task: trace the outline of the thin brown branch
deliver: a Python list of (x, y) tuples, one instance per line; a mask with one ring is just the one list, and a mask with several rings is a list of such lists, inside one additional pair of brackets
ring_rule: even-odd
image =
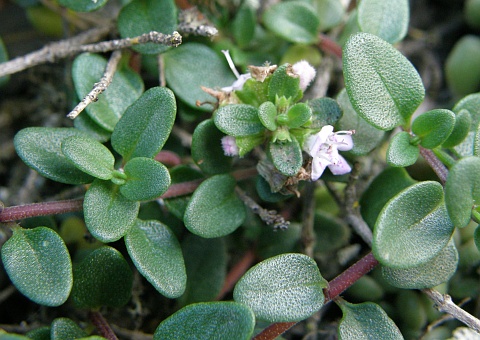
[(254, 262), (256, 257), (254, 251), (251, 249), (245, 253), (239, 262), (234, 265), (228, 273), (227, 278), (226, 276), (225, 282), (220, 292), (214, 300), (220, 300), (229, 292), (233, 289), (235, 285), (238, 281), (245, 273), (251, 266)]
[(112, 329), (107, 321), (99, 311), (90, 311), (88, 315), (92, 323), (96, 328), (100, 335), (107, 339), (108, 340), (118, 340), (118, 338)]
[(97, 101), (99, 95), (105, 91), (110, 84), (117, 69), (117, 67), (121, 59), (122, 55), (121, 50), (115, 50), (112, 54), (106, 66), (104, 74), (100, 80), (100, 81), (94, 84), (93, 88), (71, 112), (66, 116), (69, 118), (74, 119), (90, 104)]
[(96, 40), (108, 33), (110, 29), (102, 28), (98, 28), (86, 32), (76, 37), (50, 44), (37, 51), (0, 64), (0, 77), (18, 72), (37, 65), (58, 60), (84, 52), (99, 53), (104, 53), (116, 50), (127, 48), (135, 45), (148, 43), (150, 42), (175, 47), (181, 44), (182, 38), (178, 32), (174, 32), (170, 35), (153, 31), (137, 37), (106, 41), (92, 44), (82, 45), (84, 43), (89, 41)]
[(0, 214), (0, 222), (7, 222), (14, 221), (26, 218), (38, 216), (42, 216), (65, 213), (69, 212), (73, 212), (82, 210), (83, 206), (83, 199), (78, 199), (74, 200), (70, 200), (49, 202), (36, 203), (11, 207), (7, 207), (3, 209)]
[(441, 162), (431, 150), (423, 148), (424, 147), (419, 146), (420, 150), (420, 153), (425, 160), (430, 166), (436, 174), (440, 180), (442, 184), (445, 184), (448, 174), (448, 170), (446, 166)]
[(479, 333), (480, 333), (480, 320), (476, 318), (455, 304), (454, 304), (449, 294), (443, 294), (433, 289), (423, 289), (422, 292), (426, 294), (435, 304), (435, 306), (439, 311), (450, 314), (456, 319), (460, 321), (472, 329)]
[(315, 204), (314, 193), (315, 183), (311, 182), (307, 182), (302, 196), (302, 203), (303, 208), (302, 213), (302, 232), (301, 236), (303, 247), (303, 251), (308, 257), (314, 258), (314, 250), (316, 242), (314, 227), (314, 216)]

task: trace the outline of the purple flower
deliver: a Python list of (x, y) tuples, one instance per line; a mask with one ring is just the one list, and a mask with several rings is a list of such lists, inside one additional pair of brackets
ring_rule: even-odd
[(342, 175), (351, 171), (351, 168), (344, 158), (337, 151), (347, 151), (353, 149), (353, 143), (351, 135), (356, 132), (354, 130), (333, 132), (333, 126), (329, 125), (325, 125), (317, 134), (308, 137), (304, 144), (304, 149), (312, 158), (312, 165), (311, 180), (314, 181), (318, 180), (327, 166), (334, 175)]
[(231, 136), (224, 136), (221, 140), (222, 147), (225, 155), (228, 156), (235, 156), (239, 155), (239, 150), (237, 145), (236, 144), (235, 137)]

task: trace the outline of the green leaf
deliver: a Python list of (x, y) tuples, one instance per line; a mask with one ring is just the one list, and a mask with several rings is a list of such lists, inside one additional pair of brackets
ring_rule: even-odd
[(452, 110), (457, 114), (460, 114), (461, 110), (466, 110), (470, 113), (471, 123), (470, 128), (465, 139), (459, 144), (454, 147), (454, 151), (463, 157), (470, 156), (474, 155), (475, 142), (475, 138), (478, 129), (480, 125), (480, 93), (476, 93), (474, 94), (470, 94), (463, 98), (456, 104)]
[(461, 109), (455, 116), (455, 124), (453, 129), (450, 135), (447, 140), (443, 142), (442, 147), (447, 148), (451, 148), (459, 144), (466, 139), (470, 130), (472, 119), (470, 113), (465, 109)]
[(269, 101), (268, 94), (268, 86), (270, 82), (271, 77), (267, 77), (263, 82), (258, 81), (252, 78), (248, 79), (244, 84), (242, 90), (235, 90), (235, 95), (240, 99), (241, 103), (251, 105), (258, 108), (262, 103)]
[(32, 229), (26, 229), (15, 227), (11, 238), (5, 242), (1, 250), (2, 262), (7, 273), (12, 282), (19, 291), (31, 300), (39, 304), (49, 306), (58, 306), (64, 303), (67, 299), (72, 288), (72, 266), (69, 254), (66, 246), (60, 236), (51, 229), (44, 227), (39, 227)]
[(290, 42), (307, 44), (311, 44), (317, 42), (317, 35), (320, 23), (313, 7), (307, 3), (302, 1), (288, 1), (274, 4), (265, 11), (263, 15), (263, 22), (266, 27), (275, 34), (284, 39)]
[(407, 269), (423, 264), (437, 256), (450, 240), (454, 227), (448, 216), (444, 202), (442, 186), (437, 182), (425, 181), (413, 185), (405, 189), (389, 201), (382, 210), (375, 225), (373, 239), (373, 252), (377, 260), (384, 265), (390, 267)]
[(199, 124), (195, 129), (192, 138), (191, 154), (194, 161), (206, 174), (218, 174), (227, 172), (231, 170), (232, 158), (225, 155), (222, 145), (221, 140), (224, 135), (221, 131), (217, 129), (212, 119), (208, 119)]
[(443, 250), (442, 249), (438, 255), (425, 263), (418, 266), (406, 269), (396, 269), (383, 266), (382, 271), (383, 278), (391, 285), (399, 288), (408, 289), (421, 289), (434, 287), (449, 280), (453, 275), (456, 272), (459, 258), (457, 249), (452, 239)]
[(272, 322), (284, 322), (299, 321), (307, 318), (319, 310), (323, 305), (325, 298), (322, 289), (327, 287), (328, 283), (321, 275), (315, 261), (306, 255), (291, 253), (276, 256), (263, 261), (248, 270), (238, 282), (234, 290), (234, 300), (248, 306), (254, 311), (256, 318)]
[(480, 251), (480, 225), (477, 225), (477, 228), (475, 229), (474, 236), (474, 242), (478, 250)]
[(185, 292), (179, 299), (180, 305), (214, 300), (220, 292), (225, 281), (227, 266), (227, 253), (226, 244), (224, 238), (219, 238), (207, 239), (188, 233), (182, 243), (182, 247), (187, 275), (187, 284)]
[(393, 44), (403, 39), (407, 33), (409, 21), (409, 4), (408, 0), (362, 0), (358, 6), (358, 23), (361, 30), (363, 32), (374, 34), (386, 41)]
[(308, 101), (307, 104), (311, 107), (312, 111), (312, 123), (309, 128), (316, 129), (320, 129), (326, 125), (334, 125), (341, 118), (343, 114), (342, 109), (339, 105), (334, 99), (325, 97), (323, 98), (318, 98)]
[(205, 238), (211, 238), (224, 236), (230, 234), (242, 224), (246, 216), (245, 208), (242, 201), (236, 196), (235, 191), (236, 181), (230, 174), (212, 176), (200, 184), (193, 194), (185, 212), (184, 221), (186, 227), (193, 233)]
[(402, 131), (393, 136), (390, 142), (389, 146), (387, 150), (386, 160), (389, 165), (399, 167), (406, 167), (415, 163), (418, 158), (419, 154), (419, 147), (416, 145), (412, 145), (411, 142), (412, 137), (407, 131)]
[[(154, 0), (133, 0), (122, 8), (118, 16), (117, 23), (120, 34), (122, 38), (135, 37), (153, 31), (160, 32), (166, 34), (172, 34), (175, 30), (177, 26), (177, 9), (173, 0), (164, 0), (160, 1)], [(132, 48), (143, 54), (157, 54), (165, 52), (169, 47), (164, 45), (153, 43), (138, 45)]]
[(165, 77), (168, 85), (175, 93), (175, 95), (192, 108), (211, 112), (213, 106), (209, 105), (196, 106), (197, 101), (202, 103), (207, 102), (212, 102), (213, 98), (202, 90), (201, 86), (212, 88), (230, 86), (235, 81), (235, 77), (224, 60), (210, 48), (205, 45), (197, 43), (187, 43), (165, 53), (164, 57), (165, 71)]
[(420, 144), (427, 149), (432, 149), (437, 147), (447, 140), (453, 130), (455, 123), (455, 115), (452, 111), (444, 109), (436, 109), (424, 113), (415, 118), (412, 124), (412, 132), (421, 138)]
[[(87, 106), (86, 111), (91, 118), (104, 129), (112, 132), (116, 124), (127, 108), (142, 94), (144, 87), (143, 82), (139, 75), (125, 66), (115, 72), (112, 81), (106, 90), (99, 96), (97, 101)], [(83, 99), (92, 89), (95, 83), (99, 82), (103, 75), (107, 64), (106, 59), (96, 54), (84, 53), (76, 58), (72, 66), (72, 76), (76, 92), (78, 97)]]
[[(28, 339), (33, 340), (49, 340), (51, 339), (50, 332), (50, 326), (43, 326), (31, 330), (29, 331), (25, 334)], [(0, 338), (1, 340), (1, 335)]]
[(113, 155), (108, 148), (97, 141), (89, 137), (72, 136), (62, 140), (61, 147), (63, 153), (77, 168), (90, 175), (107, 181), (113, 177), (114, 164), (115, 160)]
[(97, 10), (102, 7), (106, 4), (108, 0), (94, 0), (96, 1), (88, 0), (58, 0), (59, 4), (72, 10), (78, 12), (89, 12)]
[(458, 96), (463, 96), (480, 90), (480, 60), (475, 57), (480, 51), (480, 38), (476, 35), (465, 35), (457, 41), (447, 58), (445, 64), (445, 76), (448, 86), (452, 92)]
[[(367, 154), (380, 144), (385, 134), (385, 132), (376, 128), (363, 119), (353, 108), (348, 97), (348, 94), (344, 88), (338, 95), (337, 99), (343, 113), (336, 126), (338, 130), (355, 130), (355, 134), (352, 135), (353, 147), (350, 151), (353, 155), (362, 156)], [(333, 124), (324, 124), (328, 126)]]
[(476, 207), (480, 201), (480, 178), (478, 174), (480, 167), (480, 158), (475, 156), (463, 158), (459, 161), (450, 169), (445, 186), (445, 200), (449, 216), (453, 223), (457, 227), (462, 228), (468, 225), (471, 219), (472, 211), (472, 207)]
[(148, 90), (127, 109), (125, 113), (116, 126), (111, 137), (111, 142), (114, 149), (124, 157), (125, 161), (135, 157), (142, 157), (153, 158), (162, 148), (170, 134), (176, 115), (176, 106), (174, 94), (169, 89), (162, 87), (155, 87)]
[(129, 200), (134, 201), (152, 200), (160, 196), (169, 188), (171, 181), (168, 170), (162, 163), (150, 158), (138, 157), (132, 159), (125, 164), (124, 171), (127, 176), (126, 183), (120, 186), (120, 193)]
[(239, 150), (239, 156), (242, 157), (244, 156), (250, 151), (257, 146), (261, 145), (265, 140), (265, 135), (263, 132), (256, 135), (252, 135), (243, 137), (235, 137), (235, 142)]
[(284, 97), (292, 103), (294, 103), (301, 99), (303, 95), (303, 93), (299, 87), (299, 77), (293, 73), (292, 66), (289, 64), (284, 64), (276, 69), (270, 79), (268, 86), (268, 100), (278, 105), (277, 99)]
[(316, 11), (320, 23), (319, 30), (322, 32), (326, 31), (340, 24), (345, 14), (345, 10), (341, 2), (337, 0), (313, 0), (312, 4)]
[(340, 322), (338, 335), (340, 340), (373, 339), (396, 340), (402, 340), (404, 339), (398, 328), (392, 320), (388, 316), (384, 310), (378, 305), (372, 302), (368, 302), (357, 304), (352, 304), (342, 300), (339, 305), (343, 312), (343, 316)]
[(232, 32), (233, 36), (240, 47), (246, 47), (250, 43), (253, 38), (255, 33), (256, 19), (256, 12), (254, 7), (248, 2), (244, 2), (238, 9), (232, 23)]
[(120, 253), (116, 249), (106, 246), (104, 246), (93, 251), (84, 258), (79, 264), (75, 265), (73, 270), (74, 282), (71, 296), (74, 304), (77, 308), (98, 308), (102, 306), (115, 307), (120, 307), (125, 305), (129, 300), (131, 295), (133, 280), (133, 275), (128, 264)]
[[(8, 55), (4, 44), (2, 39), (0, 37), (0, 63), (2, 63), (8, 61)], [(7, 83), (9, 79), (9, 76), (3, 76), (5, 77), (0, 77), (0, 87)]]
[(303, 162), (302, 151), (300, 145), (293, 137), (291, 141), (277, 142), (269, 142), (269, 152), (272, 158), (273, 163), (278, 170), (283, 174), (287, 176), (295, 176), (299, 171), (301, 167)]
[(80, 131), (73, 128), (58, 128), (36, 127), (31, 127), (22, 130), (17, 133), (14, 139), (14, 143), (16, 151), (20, 158), (30, 167), (37, 171), (43, 176), (58, 182), (69, 184), (83, 184), (92, 182), (94, 178), (77, 168), (70, 160), (66, 158), (61, 149), (61, 143), (65, 138), (73, 136), (88, 137), (86, 133)]
[(267, 101), (266, 101), (259, 106), (258, 111), (258, 116), (260, 120), (264, 127), (271, 131), (275, 131), (277, 128), (276, 118), (277, 116), (277, 109), (274, 104), (273, 102)]
[(253, 313), (247, 306), (234, 302), (212, 302), (208, 303), (200, 303), (187, 306), (183, 308), (160, 323), (154, 334), (153, 340), (174, 339), (187, 339), (191, 338), (200, 339), (250, 339), (253, 333), (255, 322), (255, 317)]
[(384, 130), (390, 130), (400, 125), (408, 125), (410, 117), (424, 99), (425, 91), (420, 76), (410, 62), (391, 45), (374, 35), (367, 33), (359, 33), (352, 36), (345, 45), (343, 53), (343, 61), (345, 84), (352, 105), (359, 115), (375, 127)]
[(300, 247), (299, 247), (302, 229), (300, 223), (291, 223), (287, 229), (279, 231), (272, 228), (262, 228), (256, 246), (256, 254), (262, 259), (264, 259), (286, 253), (300, 251)]
[(103, 128), (92, 120), (88, 114), (81, 114), (74, 119), (74, 127), (77, 129), (87, 133), (90, 137), (102, 143), (107, 142), (110, 138), (111, 132)]
[(287, 124), (290, 129), (302, 127), (301, 126), (308, 122), (312, 115), (312, 110), (307, 104), (303, 103), (297, 103), (289, 108), (287, 112), (288, 121)]
[(391, 167), (386, 169), (375, 178), (363, 194), (360, 200), (361, 214), (369, 226), (373, 229), (378, 216), (386, 203), (404, 189), (416, 183), (416, 181), (412, 179), (404, 168)]
[(216, 110), (214, 118), (214, 121), (217, 128), (226, 134), (237, 137), (247, 136), (257, 134), (265, 130), (265, 128), (259, 118), (258, 113), (258, 109), (252, 106), (243, 104), (235, 104), (223, 106)]
[(155, 220), (149, 221), (145, 221), (137, 220), (134, 225), (125, 236), (125, 241), (128, 252), (133, 262), (141, 274), (163, 295), (169, 298), (176, 298), (183, 294), (186, 286), (187, 277), (181, 248), (175, 236), (167, 226)]
[(85, 223), (89, 231), (94, 237), (103, 242), (112, 242), (118, 240), (126, 234), (133, 224), (138, 214), (139, 206), (139, 202), (129, 200), (120, 194), (119, 187), (110, 182), (104, 181), (96, 179), (92, 184), (86, 193), (83, 206), (84, 210)]
[(68, 318), (57, 318), (52, 321), (50, 332), (50, 339), (55, 340), (76, 339), (86, 337), (87, 333), (83, 330), (72, 320)]

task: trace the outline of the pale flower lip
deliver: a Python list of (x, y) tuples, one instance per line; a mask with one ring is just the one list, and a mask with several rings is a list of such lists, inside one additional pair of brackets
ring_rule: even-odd
[(311, 180), (315, 181), (319, 179), (327, 166), (334, 175), (341, 175), (351, 172), (351, 167), (347, 162), (337, 151), (347, 151), (353, 149), (353, 141), (351, 135), (355, 133), (355, 130), (333, 132), (333, 126), (329, 125), (325, 125), (317, 134), (308, 137), (304, 145), (304, 149), (312, 158), (312, 167)]

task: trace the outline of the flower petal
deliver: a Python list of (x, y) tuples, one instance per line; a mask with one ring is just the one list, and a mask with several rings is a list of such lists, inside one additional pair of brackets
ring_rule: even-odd
[(353, 147), (353, 140), (351, 135), (345, 134), (335, 134), (334, 140), (337, 148), (340, 151), (348, 151), (352, 149)]
[(326, 143), (328, 139), (329, 136), (332, 135), (333, 131), (333, 126), (329, 125), (326, 125), (316, 134), (308, 137), (304, 145), (304, 149), (309, 155), (313, 157), (317, 156), (321, 149), (322, 144)]
[(313, 181), (315, 181), (319, 179), (323, 173), (326, 167), (332, 164), (331, 162), (330, 162), (326, 159), (318, 157), (314, 157), (312, 160), (312, 164), (311, 179)]
[(333, 175), (342, 175), (350, 172), (351, 171), (351, 167), (350, 166), (347, 162), (341, 155), (337, 155), (337, 157), (336, 162), (329, 165), (328, 166)]

